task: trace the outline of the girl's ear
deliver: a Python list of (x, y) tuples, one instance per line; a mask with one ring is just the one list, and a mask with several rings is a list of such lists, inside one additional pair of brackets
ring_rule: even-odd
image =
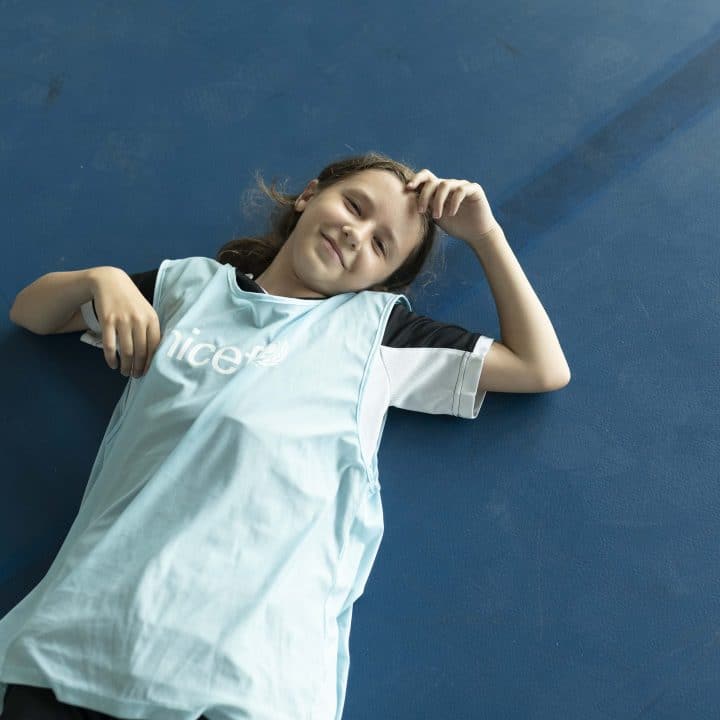
[(316, 194), (316, 189), (319, 182), (319, 178), (315, 178), (309, 182), (301, 194), (296, 200), (295, 205), (295, 209), (299, 211), (303, 210), (310, 198)]

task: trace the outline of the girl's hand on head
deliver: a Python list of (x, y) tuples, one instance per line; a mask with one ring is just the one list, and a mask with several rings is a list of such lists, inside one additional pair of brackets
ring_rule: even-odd
[(126, 272), (119, 268), (110, 266), (105, 266), (98, 269), (95, 278), (93, 298), (99, 323), (102, 329), (102, 340), (106, 362), (111, 369), (117, 369), (116, 353), (119, 349), (121, 374), (127, 377), (132, 372), (133, 377), (139, 377), (147, 372), (161, 337), (159, 318), (154, 308), (146, 299)]
[(434, 221), (447, 234), (465, 241), (474, 240), (486, 234), (498, 225), (484, 191), (480, 185), (466, 180), (446, 179), (439, 178), (426, 168), (416, 173), (406, 187), (412, 189), (422, 188), (418, 195), (418, 209), (421, 213), (431, 208)]

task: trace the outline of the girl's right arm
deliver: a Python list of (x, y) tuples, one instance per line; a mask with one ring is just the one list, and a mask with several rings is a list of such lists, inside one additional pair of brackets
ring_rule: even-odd
[(107, 364), (113, 369), (117, 368), (116, 352), (120, 354), (122, 375), (128, 376), (132, 371), (134, 378), (146, 373), (161, 337), (159, 321), (156, 311), (146, 299), (126, 272), (119, 268), (108, 266), (100, 266), (84, 270), (48, 273), (31, 283), (18, 294), (10, 311), (10, 320), (37, 334), (51, 334), (66, 325), (84, 303), (94, 300), (95, 309), (102, 332), (103, 349)]

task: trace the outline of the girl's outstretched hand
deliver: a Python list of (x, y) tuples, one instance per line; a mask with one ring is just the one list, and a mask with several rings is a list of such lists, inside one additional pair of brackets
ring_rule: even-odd
[(161, 332), (157, 313), (153, 307), (145, 298), (127, 273), (118, 267), (104, 266), (96, 269), (94, 276), (94, 289), (93, 296), (97, 317), (102, 330), (102, 337), (105, 359), (111, 369), (117, 369), (116, 351), (120, 353), (121, 367), (121, 374), (127, 377), (132, 373), (133, 377), (139, 377), (148, 371), (156, 349), (161, 340)]
[(407, 185), (407, 189), (423, 188), (418, 195), (418, 208), (421, 213), (430, 208), (436, 224), (447, 234), (465, 241), (474, 240), (484, 235), (498, 225), (483, 189), (480, 185), (466, 180), (446, 179), (439, 178), (426, 168), (417, 172)]

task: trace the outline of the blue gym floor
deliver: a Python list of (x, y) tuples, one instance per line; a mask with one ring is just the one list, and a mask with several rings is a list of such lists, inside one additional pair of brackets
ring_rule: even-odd
[[(100, 441), (126, 379), (108, 368), (100, 351), (79, 341), (80, 333), (39, 337), (11, 323), (7, 314), (18, 291), (45, 273), (108, 265), (139, 273), (169, 258), (211, 255), (234, 234), (260, 232), (265, 221), (240, 206), (258, 171), (298, 193), (315, 173), (335, 158), (376, 150), (444, 177), (481, 183), (518, 259), (553, 323), (573, 375), (567, 388), (538, 395), (489, 393), (477, 420), (390, 410), (379, 455), (386, 532), (364, 594), (354, 606), (345, 720), (701, 720), (720, 717), (720, 370), (718, 332), (720, 300), (720, 7), (717, 2), (494, 2), (303, 4), (229, 2), (57, 3), (0, 1), (0, 239), (1, 366), (0, 618), (43, 578), (73, 521)], [(433, 283), (417, 291), (412, 310), (500, 339), (497, 312), (481, 266), (469, 246), (444, 236), (443, 265)]]

